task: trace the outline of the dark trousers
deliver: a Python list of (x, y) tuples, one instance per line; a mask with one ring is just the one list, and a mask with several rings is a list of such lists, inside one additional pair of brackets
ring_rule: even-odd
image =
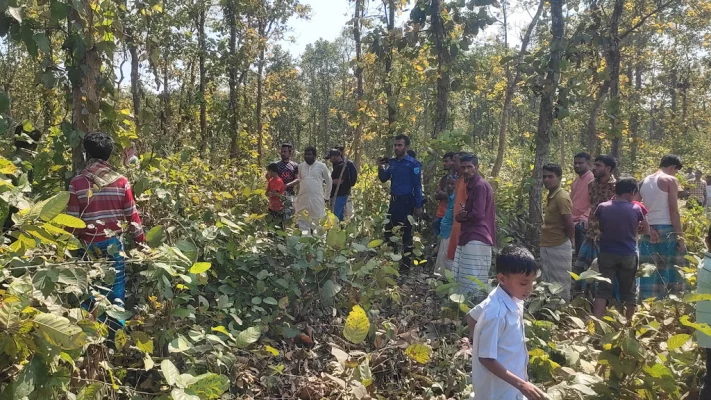
[(576, 254), (576, 257), (580, 250), (580, 248), (582, 244), (585, 239), (586, 230), (582, 223), (580, 222), (575, 224), (575, 256)]
[(284, 212), (283, 210), (277, 211), (273, 210), (269, 210), (269, 217), (268, 221), (270, 225), (270, 226), (278, 228), (282, 230), (284, 230)]
[(711, 349), (705, 349), (706, 355), (706, 373), (702, 381), (702, 386), (701, 391), (698, 398), (700, 400), (711, 400)]
[[(403, 257), (400, 264), (402, 270), (407, 271), (410, 267), (410, 257), (413, 249), (412, 230), (412, 226), (409, 220), (408, 216), (412, 215), (414, 210), (414, 196), (411, 195), (407, 196), (392, 196), (388, 212), (390, 219), (388, 224), (386, 225), (385, 236), (386, 241), (397, 251), (399, 241), (392, 241), (393, 236), (400, 236), (402, 240), (403, 250)], [(395, 232), (392, 229), (398, 226), (402, 227)]]

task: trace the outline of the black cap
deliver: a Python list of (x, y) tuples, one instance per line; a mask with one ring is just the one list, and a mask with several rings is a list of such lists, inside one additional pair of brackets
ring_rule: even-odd
[(327, 160), (334, 156), (341, 156), (341, 151), (335, 148), (334, 148), (330, 150), (329, 151), (325, 158)]

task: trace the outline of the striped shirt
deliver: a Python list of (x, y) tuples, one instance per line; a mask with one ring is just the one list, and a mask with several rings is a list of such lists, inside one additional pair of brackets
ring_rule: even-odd
[(112, 170), (106, 161), (90, 160), (87, 167), (82, 173), (71, 180), (69, 188), (70, 197), (67, 209), (68, 214), (82, 219), (86, 224), (87, 228), (75, 230), (74, 233), (83, 241), (87, 243), (96, 243), (106, 240), (112, 236), (122, 234), (126, 228), (136, 243), (143, 243), (145, 239), (140, 218), (136, 208), (131, 188), (127, 178)]

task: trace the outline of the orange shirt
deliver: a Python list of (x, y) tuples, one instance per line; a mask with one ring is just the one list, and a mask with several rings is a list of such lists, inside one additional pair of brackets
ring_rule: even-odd
[(454, 214), (455, 220), (454, 218), (449, 244), (447, 258), (453, 260), (455, 256), (456, 248), (459, 242), (459, 238), (461, 230), (461, 224), (456, 219), (456, 215), (463, 209), (462, 204), (465, 204), (467, 200), (467, 184), (463, 176), (458, 178), (455, 193)]
[(283, 203), (281, 197), (284, 193), (285, 189), (285, 185), (283, 181), (280, 177), (277, 177), (269, 179), (267, 187), (267, 192), (273, 191), (279, 194), (275, 196), (269, 196), (269, 209), (272, 211), (279, 211), (283, 210)]
[[(445, 215), (447, 210), (447, 206), (448, 200), (446, 199), (442, 199), (444, 200), (440, 200), (436, 213), (436, 217), (439, 218), (443, 218)], [(437, 189), (438, 191), (443, 190), (446, 184), (448, 175), (446, 175), (442, 178), (441, 179)]]

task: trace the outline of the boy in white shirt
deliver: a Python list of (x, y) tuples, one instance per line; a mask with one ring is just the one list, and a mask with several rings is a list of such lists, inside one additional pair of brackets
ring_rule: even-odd
[(533, 291), (533, 283), (537, 277), (538, 267), (532, 254), (524, 246), (510, 245), (504, 248), (496, 260), (496, 269), (499, 286), (492, 291), (487, 298), (468, 313), (466, 318), (472, 343), (472, 376), (473, 392), (471, 398), (477, 400), (542, 400), (547, 397), (541, 390), (527, 380), (528, 353), (525, 342), (525, 330), (523, 322), (524, 301)]

